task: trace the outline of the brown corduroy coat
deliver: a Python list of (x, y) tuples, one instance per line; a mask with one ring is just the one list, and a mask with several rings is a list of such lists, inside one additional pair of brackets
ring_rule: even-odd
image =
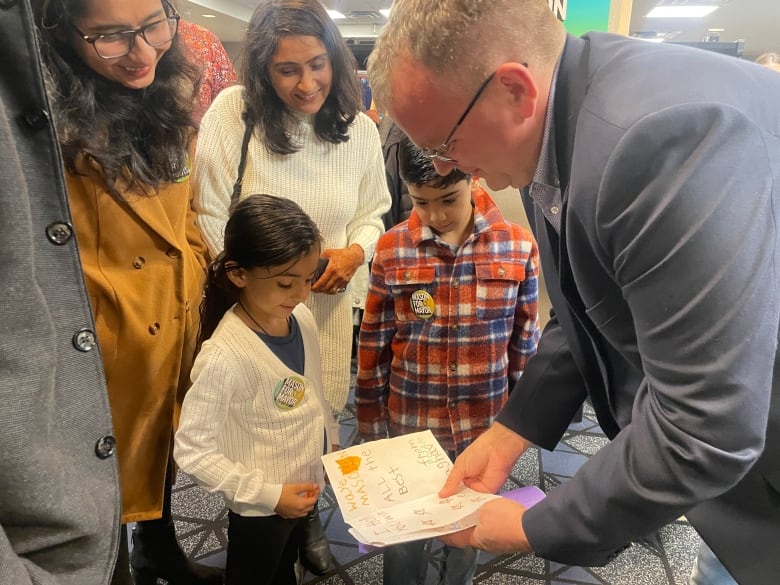
[(123, 502), (122, 522), (131, 522), (159, 518), (162, 510), (164, 483), (173, 435), (184, 393), (189, 385), (189, 376), (199, 321), (198, 314), (205, 274), (206, 250), (195, 222), (189, 176), (180, 182), (162, 185), (157, 196), (126, 195), (126, 202), (119, 202), (107, 192), (100, 181), (88, 175), (67, 175), (67, 183), (74, 226), (96, 323), (98, 341), (103, 357), (117, 446)]

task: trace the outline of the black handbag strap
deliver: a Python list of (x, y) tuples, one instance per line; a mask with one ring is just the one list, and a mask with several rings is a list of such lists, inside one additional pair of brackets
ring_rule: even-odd
[(231, 210), (237, 203), (240, 197), (242, 188), (243, 176), (245, 171), (248, 146), (253, 130), (253, 125), (249, 123), (246, 113), (242, 114), (242, 119), (245, 124), (245, 129), (242, 142), (240, 160), (238, 167), (238, 177), (234, 185), (231, 197)]

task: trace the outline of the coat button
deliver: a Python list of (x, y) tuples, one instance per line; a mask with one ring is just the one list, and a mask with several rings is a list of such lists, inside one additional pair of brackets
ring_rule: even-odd
[(453, 362), (449, 365), (449, 370), (453, 372), (456, 372), (457, 370), (457, 363)]
[(146, 260), (142, 257), (139, 256), (134, 258), (132, 264), (133, 268), (137, 269), (138, 270), (142, 269), (144, 267)]
[(115, 450), (116, 441), (114, 437), (110, 435), (106, 435), (98, 440), (95, 446), (95, 452), (98, 458), (105, 460), (114, 454)]
[(505, 274), (505, 270), (503, 267), (499, 267), (497, 270), (498, 275), (500, 276), (504, 276)]
[(170, 247), (166, 252), (167, 256), (173, 259), (179, 258), (181, 254), (180, 253), (176, 248)]
[(148, 330), (151, 335), (156, 335), (159, 333), (160, 329), (161, 328), (159, 323), (155, 322), (148, 327)]
[(73, 234), (73, 230), (71, 225), (65, 222), (54, 222), (46, 227), (46, 234), (48, 239), (53, 243), (57, 245), (63, 245), (69, 241)]
[(49, 122), (49, 114), (45, 109), (37, 108), (33, 108), (23, 113), (22, 118), (28, 127), (34, 130), (39, 130), (47, 126)]
[(77, 350), (84, 352), (88, 352), (94, 349), (96, 345), (96, 337), (93, 331), (86, 329), (81, 329), (73, 337), (73, 344)]
[(411, 272), (407, 271), (404, 274), (404, 280), (407, 281), (407, 282), (411, 280)]

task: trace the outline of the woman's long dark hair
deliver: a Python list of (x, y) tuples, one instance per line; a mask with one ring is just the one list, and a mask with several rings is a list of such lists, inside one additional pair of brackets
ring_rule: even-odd
[(240, 201), (231, 214), (226, 224), (223, 250), (212, 263), (208, 271), (205, 291), (200, 310), (201, 320), (196, 352), (205, 340), (209, 339), (227, 310), (239, 300), (240, 290), (228, 279), (228, 272), (241, 268), (272, 267), (284, 266), (299, 260), (315, 247), (321, 247), (322, 237), (315, 223), (294, 201), (276, 196), (261, 194), (253, 194)]
[[(71, 28), (72, 21), (84, 14), (84, 0), (33, 0), (52, 102), (65, 166), (72, 173), (86, 172), (80, 160), (97, 165), (108, 191), (116, 198), (122, 199), (125, 190), (152, 196), (161, 184), (175, 181), (187, 173), (188, 148), (196, 130), (192, 109), (200, 77), (199, 69), (187, 59), (177, 36), (157, 65), (155, 79), (149, 87), (139, 90), (127, 88), (98, 74), (82, 61), (72, 48), (70, 42), (74, 34)], [(174, 8), (165, 0), (161, 0), (167, 15), (171, 14)]]
[(356, 74), (357, 64), (339, 31), (318, 0), (261, 0), (250, 20), (239, 71), (241, 82), (245, 86), (244, 96), (247, 107), (247, 118), (259, 132), (259, 137), (270, 151), (279, 154), (292, 154), (303, 146), (293, 142), (291, 130), (298, 124), (295, 114), (279, 98), (271, 82), (269, 68), (281, 37), (295, 35), (311, 36), (320, 40), (326, 48), (332, 66), (332, 80), (329, 94), (323, 105), (314, 117), (314, 132), (321, 140), (337, 144), (348, 140), (348, 128), (361, 108), (360, 87)]

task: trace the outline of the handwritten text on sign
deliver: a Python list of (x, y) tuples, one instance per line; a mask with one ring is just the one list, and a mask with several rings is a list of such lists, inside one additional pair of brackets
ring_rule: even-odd
[(391, 439), (387, 439), (354, 446), (322, 457), (346, 522), (367, 512), (380, 510), (427, 495), (432, 485), (439, 489), (453, 465), (430, 431), (425, 431)]
[(431, 432), (427, 431), (365, 443), (323, 456), (323, 463), (333, 486), (338, 504), (351, 533), (361, 542), (379, 546), (445, 534), (476, 523), (476, 512), (483, 502), (498, 496), (481, 494), (465, 488), (450, 498), (440, 499), (437, 494), (451, 469), (452, 463)]

